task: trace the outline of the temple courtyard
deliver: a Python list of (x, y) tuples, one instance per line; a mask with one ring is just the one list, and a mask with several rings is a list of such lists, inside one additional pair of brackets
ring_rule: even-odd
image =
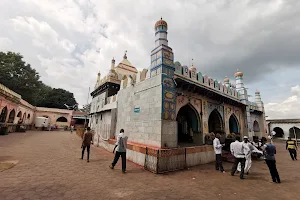
[(289, 156), (284, 143), (276, 143), (278, 152), (277, 157), (277, 166), (282, 180), (281, 184), (270, 183), (271, 178), (264, 161), (253, 161), (251, 173), (245, 180), (240, 180), (238, 176), (230, 176), (231, 163), (225, 163), (226, 175), (214, 170), (214, 164), (202, 165), (185, 170), (159, 175), (154, 174), (131, 162), (127, 162), (127, 173), (122, 175), (119, 162), (114, 171), (108, 167), (113, 158), (113, 154), (97, 147), (91, 147), (91, 156), (89, 164), (84, 160), (80, 160), (81, 148), (81, 140), (77, 135), (66, 132), (44, 132), (13, 133), (0, 138), (0, 200), (10, 200), (29, 199), (35, 200), (60, 199), (139, 199), (155, 199), (159, 200), (166, 199), (204, 199), (217, 200), (242, 199), (246, 200), (269, 199), (300, 199), (298, 188), (300, 188), (300, 161), (292, 161)]

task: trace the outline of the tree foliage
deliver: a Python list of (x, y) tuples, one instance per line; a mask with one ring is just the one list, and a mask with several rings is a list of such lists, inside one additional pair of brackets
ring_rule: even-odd
[(58, 89), (54, 88), (49, 92), (47, 93), (44, 99), (39, 102), (38, 106), (44, 107), (55, 108), (66, 109), (65, 105), (63, 104), (69, 105), (73, 105), (77, 103), (74, 97), (73, 93), (71, 93), (63, 89)]
[(48, 107), (57, 108), (65, 108), (64, 104), (77, 104), (73, 94), (65, 90), (61, 89), (53, 89), (49, 86), (45, 85), (40, 79), (39, 73), (28, 64), (23, 61), (23, 57), (21, 54), (12, 52), (0, 52), (0, 83), (4, 85), (22, 96), (23, 99), (36, 106)]

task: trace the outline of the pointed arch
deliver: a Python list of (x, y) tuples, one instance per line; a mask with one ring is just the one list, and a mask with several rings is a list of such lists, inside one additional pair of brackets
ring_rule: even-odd
[(260, 128), (259, 123), (255, 120), (253, 123), (253, 131), (256, 132), (260, 132)]
[(276, 128), (273, 128), (273, 130), (276, 134), (273, 136), (276, 137), (282, 138), (284, 136), (284, 132), (282, 128), (278, 127), (274, 127)]
[(299, 128), (295, 126), (294, 126), (290, 128), (289, 131), (289, 137), (294, 138), (295, 138), (296, 135), (298, 141), (299, 138), (300, 140), (300, 128)]
[(8, 123), (13, 123), (15, 118), (16, 113), (14, 109), (12, 111), (11, 109), (9, 116)]
[[(178, 127), (177, 135), (178, 133), (178, 142), (181, 143), (182, 143), (194, 140), (193, 139), (193, 133), (197, 132), (198, 133), (199, 132), (200, 122), (200, 117), (197, 111), (194, 107), (194, 106), (189, 103), (179, 109), (176, 119)], [(192, 135), (191, 133), (192, 130)]]
[(239, 133), (240, 131), (239, 121), (238, 120), (235, 114), (233, 113), (232, 113), (229, 119), (229, 127), (230, 133)]
[(1, 110), (0, 117), (0, 122), (5, 123), (6, 121), (7, 116), (8, 112), (7, 106), (6, 106)]
[(17, 117), (21, 118), (22, 116), (22, 111), (19, 111), (17, 115)]
[(223, 125), (223, 120), (221, 115), (217, 109), (215, 109), (210, 113), (208, 121), (209, 132), (219, 133), (223, 133), (224, 128)]

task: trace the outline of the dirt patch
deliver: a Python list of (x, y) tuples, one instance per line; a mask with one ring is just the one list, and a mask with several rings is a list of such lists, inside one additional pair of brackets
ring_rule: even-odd
[(12, 161), (6, 161), (0, 162), (0, 172), (1, 172), (5, 170), (9, 169), (15, 166), (18, 162), (19, 161), (16, 160)]

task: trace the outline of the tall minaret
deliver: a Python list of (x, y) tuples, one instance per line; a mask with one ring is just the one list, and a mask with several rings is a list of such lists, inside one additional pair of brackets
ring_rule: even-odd
[(150, 77), (153, 77), (159, 74), (165, 74), (173, 78), (174, 73), (175, 69), (174, 64), (174, 58), (172, 50), (173, 49), (168, 46), (167, 34), (168, 26), (166, 21), (162, 20), (162, 17), (161, 20), (157, 21), (155, 24), (155, 47), (151, 52), (151, 62), (150, 73)]
[(247, 90), (244, 86), (243, 79), (243, 73), (238, 70), (237, 71), (234, 75), (236, 80), (236, 89), (240, 96), (239, 97), (240, 101), (244, 104), (247, 105), (246, 108), (246, 119), (247, 123), (248, 135), (250, 135), (250, 132), (254, 131), (251, 129), (253, 128), (252, 125), (250, 113), (250, 108), (248, 104), (248, 97)]
[(244, 87), (243, 78), (243, 73), (239, 71), (238, 71), (234, 74), (236, 81), (236, 89), (238, 93), (239, 91), (240, 97), (240, 101), (245, 104), (247, 104), (248, 98), (248, 96), (246, 88)]
[(257, 91), (255, 93), (255, 103), (256, 103), (258, 107), (263, 108), (263, 103), (261, 99), (260, 93), (261, 92)]

